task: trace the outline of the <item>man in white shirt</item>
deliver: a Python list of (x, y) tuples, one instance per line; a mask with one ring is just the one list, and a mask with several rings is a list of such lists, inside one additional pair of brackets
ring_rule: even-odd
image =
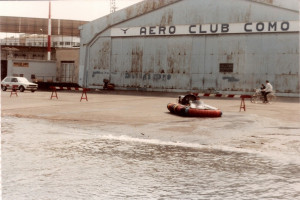
[(267, 95), (273, 91), (273, 87), (272, 86), (269, 82), (270, 81), (266, 80), (266, 88), (263, 90), (264, 92), (263, 96), (264, 94), (264, 103), (268, 103)]

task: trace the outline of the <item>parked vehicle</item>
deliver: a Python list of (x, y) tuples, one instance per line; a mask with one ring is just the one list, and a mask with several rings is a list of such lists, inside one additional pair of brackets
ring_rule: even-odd
[(108, 79), (103, 79), (104, 84), (103, 87), (104, 91), (105, 89), (110, 90), (114, 90), (115, 86), (115, 84), (111, 83), (110, 82)]
[[(261, 89), (256, 89), (256, 91), (252, 96), (251, 101), (252, 103), (256, 103), (260, 102), (264, 103), (264, 96), (262, 94)], [(267, 95), (268, 103), (273, 103), (275, 102), (277, 98), (275, 94), (272, 92)]]
[(28, 91), (35, 92), (37, 90), (38, 86), (38, 84), (30, 82), (24, 77), (6, 77), (1, 83), (1, 88), (4, 92), (5, 91), (8, 89), (12, 89), (12, 87), (16, 85), (18, 90), (20, 90), (20, 92), (24, 92), (26, 90), (30, 90)]

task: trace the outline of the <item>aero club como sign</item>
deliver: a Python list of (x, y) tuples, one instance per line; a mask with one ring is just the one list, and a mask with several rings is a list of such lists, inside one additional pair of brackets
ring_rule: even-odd
[(138, 27), (111, 28), (111, 37), (141, 36), (156, 36), (185, 35), (194, 35), (217, 34), (233, 34), (240, 33), (238, 34), (247, 33), (265, 33), (288, 32), (299, 32), (299, 21), (275, 21), (273, 22), (258, 22), (236, 23), (231, 23), (209, 24), (187, 25), (156, 26)]

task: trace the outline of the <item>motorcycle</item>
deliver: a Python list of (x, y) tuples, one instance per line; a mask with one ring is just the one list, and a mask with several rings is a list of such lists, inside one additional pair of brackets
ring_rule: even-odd
[(110, 83), (111, 82), (107, 79), (103, 79), (104, 85), (103, 86), (103, 90), (114, 90), (115, 86), (114, 84)]

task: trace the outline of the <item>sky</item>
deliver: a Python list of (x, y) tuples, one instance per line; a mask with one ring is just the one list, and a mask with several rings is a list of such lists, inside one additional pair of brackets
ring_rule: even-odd
[[(110, 0), (55, 0), (57, 1), (51, 0), (51, 18), (56, 19), (65, 19), (76, 20), (91, 21), (97, 19), (106, 15), (110, 14)], [(28, 1), (24, 0), (20, 1), (4, 1), (0, 0), (0, 16), (28, 17), (37, 18), (48, 18), (49, 12), (49, 1)], [(117, 9), (117, 11), (137, 3), (144, 0), (115, 0)], [(19, 34), (15, 33), (0, 33), (0, 39), (8, 37), (19, 37)]]
[[(51, 17), (55, 19), (67, 19), (76, 20), (91, 21), (106, 15), (110, 13), (110, 0), (62, 0), (58, 1), (51, 1)], [(31, 17), (36, 18), (48, 18), (48, 9), (49, 1), (0, 1), (0, 15), (3, 16)], [(119, 10), (134, 4), (143, 1), (141, 0), (115, 0), (116, 4), (117, 10)]]

